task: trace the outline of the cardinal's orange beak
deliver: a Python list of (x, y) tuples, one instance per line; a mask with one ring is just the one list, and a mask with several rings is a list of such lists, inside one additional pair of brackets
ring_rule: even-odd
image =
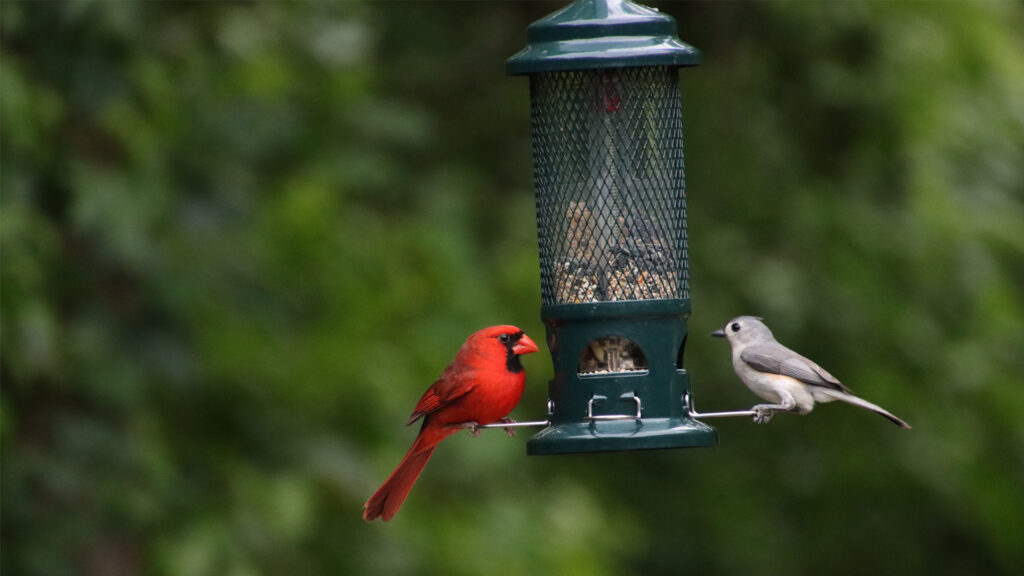
[(513, 353), (520, 355), (531, 353), (538, 352), (539, 348), (531, 338), (524, 334), (523, 334), (512, 348)]

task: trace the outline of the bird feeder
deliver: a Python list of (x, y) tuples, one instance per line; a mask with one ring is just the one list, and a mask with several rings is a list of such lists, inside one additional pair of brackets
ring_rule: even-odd
[(690, 381), (683, 364), (690, 307), (688, 276), (683, 137), (677, 68), (698, 65), (701, 53), (677, 38), (674, 18), (625, 0), (580, 0), (528, 26), (528, 46), (507, 61), (507, 74), (530, 77), (533, 161), (541, 274), (542, 314), (555, 373), (549, 387), (549, 426), (527, 441), (528, 455), (707, 446), (718, 442), (715, 430), (691, 417), (689, 399)]

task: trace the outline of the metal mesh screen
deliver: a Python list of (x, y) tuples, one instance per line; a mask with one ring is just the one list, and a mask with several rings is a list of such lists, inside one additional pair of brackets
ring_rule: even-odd
[(534, 74), (530, 77), (534, 160), (543, 305), (607, 301), (688, 298), (685, 190), (683, 163), (683, 136), (676, 68), (665, 67), (638, 67)]

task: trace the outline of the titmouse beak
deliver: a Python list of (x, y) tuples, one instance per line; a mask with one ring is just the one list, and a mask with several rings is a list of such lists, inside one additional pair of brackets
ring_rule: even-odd
[(727, 336), (726, 335), (723, 329), (719, 329), (709, 334), (713, 337), (723, 338)]

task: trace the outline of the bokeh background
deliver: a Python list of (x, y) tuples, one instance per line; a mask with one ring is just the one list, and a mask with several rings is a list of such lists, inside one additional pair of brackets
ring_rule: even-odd
[[(830, 404), (805, 417), (781, 415), (764, 427), (742, 419), (715, 420), (721, 445), (707, 449), (527, 458), (524, 433), (453, 437), (442, 445), (400, 514), (389, 524), (362, 522), (361, 505), (402, 456), (416, 431), (401, 424), (469, 332), (490, 324), (511, 322), (542, 338), (526, 80), (503, 75), (504, 60), (524, 46), (526, 25), (563, 5), (547, 2), (0, 3), (2, 135), (2, 320), (0, 432), (2, 455), (2, 572), (9, 575), (619, 574), (1020, 574), (1024, 565), (1024, 4), (1018, 2), (658, 2), (679, 21), (680, 38), (704, 50), (704, 66), (680, 71), (686, 132), (693, 311), (687, 361), (700, 410), (745, 409), (757, 400), (732, 376), (726, 343), (703, 336), (740, 313), (764, 316), (782, 341), (814, 358), (858, 392), (913, 423), (909, 432), (856, 408)], [(525, 358), (529, 390), (514, 417), (543, 418), (551, 360), (543, 353)]]

